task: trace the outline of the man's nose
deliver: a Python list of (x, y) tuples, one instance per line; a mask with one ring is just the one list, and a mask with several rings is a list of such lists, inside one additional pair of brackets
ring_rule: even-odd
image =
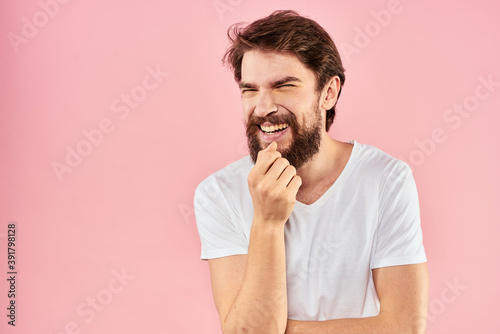
[(278, 112), (278, 108), (270, 91), (262, 90), (261, 90), (258, 95), (254, 113), (257, 116), (264, 117), (272, 113)]

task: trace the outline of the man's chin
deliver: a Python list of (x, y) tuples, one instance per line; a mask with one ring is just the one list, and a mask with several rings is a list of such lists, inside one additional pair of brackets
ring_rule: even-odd
[(284, 157), (289, 153), (290, 149), (290, 143), (278, 142), (277, 151), (280, 152), (283, 157)]
[[(255, 164), (257, 157), (259, 150), (263, 150), (269, 146), (273, 142), (264, 141), (260, 138), (258, 134), (251, 138), (247, 138), (250, 155)], [(286, 157), (290, 152), (291, 144), (290, 140), (284, 139), (282, 140), (276, 141), (278, 145), (277, 146), (277, 151), (281, 153), (282, 157)]]
[[(288, 143), (285, 141), (276, 141), (277, 143), (277, 148), (276, 150), (281, 153), (282, 156), (285, 156), (289, 151), (290, 147), (290, 143)], [(262, 150), (268, 147), (272, 142), (266, 142), (260, 141), (260, 149)]]

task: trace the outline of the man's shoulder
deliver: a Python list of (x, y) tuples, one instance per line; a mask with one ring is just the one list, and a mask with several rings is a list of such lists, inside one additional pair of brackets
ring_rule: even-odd
[(387, 176), (391, 175), (396, 176), (401, 176), (405, 177), (411, 174), (411, 169), (408, 164), (401, 160), (396, 158), (375, 146), (356, 142), (355, 145), (358, 145), (357, 155), (357, 159), (359, 163), (359, 167), (365, 170), (365, 172), (369, 171), (382, 176)]
[(197, 192), (204, 190), (205, 191), (213, 191), (213, 187), (217, 187), (219, 189), (239, 189), (246, 184), (248, 175), (251, 169), (254, 165), (249, 155), (244, 157), (233, 162), (211, 174), (202, 181), (200, 183), (197, 188)]

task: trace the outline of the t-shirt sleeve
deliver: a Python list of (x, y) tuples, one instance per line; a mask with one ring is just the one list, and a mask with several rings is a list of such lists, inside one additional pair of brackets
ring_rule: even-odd
[(427, 261), (423, 244), (423, 239), (421, 227), (418, 195), (416, 185), (411, 170), (408, 165), (398, 160), (396, 167), (390, 172), (382, 186), (379, 207), (379, 216), (378, 227), (375, 240), (376, 244), (375, 251), (371, 265), (372, 269), (375, 268), (399, 265), (422, 263)]
[(201, 183), (196, 189), (194, 199), (194, 205), (196, 221), (201, 243), (201, 259), (204, 260), (239, 254), (247, 254), (248, 248), (242, 228), (236, 225), (238, 221), (230, 207), (227, 199), (220, 186), (214, 177), (210, 176)]

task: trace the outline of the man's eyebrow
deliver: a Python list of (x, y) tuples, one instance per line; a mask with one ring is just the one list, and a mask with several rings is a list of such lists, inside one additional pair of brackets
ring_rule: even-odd
[[(274, 87), (282, 85), (286, 83), (293, 82), (301, 82), (301, 80), (296, 77), (290, 76), (288, 76), (278, 80), (271, 83), (271, 87)], [(255, 84), (244, 82), (243, 81), (239, 83), (239, 87), (240, 89), (245, 88), (255, 88), (256, 86)]]
[(255, 85), (250, 83), (242, 82), (241, 83), (240, 81), (239, 86), (240, 89), (245, 88), (255, 88)]
[(285, 84), (285, 83), (294, 82), (301, 82), (301, 80), (295, 77), (291, 76), (288, 76), (284, 78), (276, 81), (271, 84), (272, 87), (274, 87)]

